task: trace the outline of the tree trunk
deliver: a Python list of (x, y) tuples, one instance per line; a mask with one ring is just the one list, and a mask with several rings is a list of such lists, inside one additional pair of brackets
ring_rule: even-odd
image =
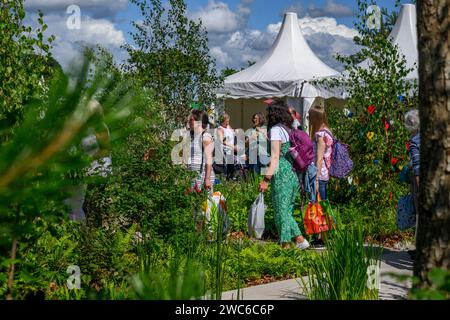
[(421, 153), (419, 204), (418, 226), (416, 244), (417, 250), (414, 268), (414, 275), (419, 278), (419, 287), (426, 287), (430, 285), (427, 276), (428, 272), (435, 268), (448, 269), (450, 262), (449, 236), (450, 230), (450, 87), (450, 45), (449, 41), (450, 27), (450, 0), (417, 0), (417, 17), (419, 60), (419, 90), (421, 129)]
[(11, 256), (11, 260), (13, 261), (10, 266), (8, 272), (8, 285), (7, 287), (8, 289), (6, 297), (7, 300), (13, 300), (13, 283), (14, 277), (15, 265), (14, 260), (16, 259), (17, 245), (17, 240), (18, 239), (14, 238), (12, 243)]

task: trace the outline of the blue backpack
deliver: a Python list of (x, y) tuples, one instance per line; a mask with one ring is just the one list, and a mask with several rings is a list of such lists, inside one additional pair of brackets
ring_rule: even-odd
[(344, 178), (348, 176), (351, 171), (353, 167), (353, 162), (350, 158), (348, 151), (348, 145), (343, 144), (334, 138), (330, 131), (326, 129), (320, 130), (326, 132), (333, 138), (332, 150), (331, 165), (328, 169), (330, 174), (330, 176), (338, 178)]

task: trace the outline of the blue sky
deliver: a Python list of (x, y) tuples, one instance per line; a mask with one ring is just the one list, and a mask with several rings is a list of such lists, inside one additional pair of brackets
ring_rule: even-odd
[[(332, 57), (337, 53), (350, 54), (358, 50), (351, 39), (356, 33), (353, 27), (357, 9), (356, 0), (186, 0), (189, 18), (201, 19), (208, 31), (210, 52), (217, 62), (218, 68), (229, 67), (238, 68), (245, 67), (248, 60), (257, 61), (270, 47), (281, 25), (283, 13), (287, 11), (296, 11), (299, 16), (299, 22), (306, 40), (315, 53), (326, 63), (334, 68), (339, 69), (341, 65)], [(25, 0), (26, 8), (30, 15), (31, 21), (37, 9), (43, 10), (46, 15), (44, 19), (49, 26), (48, 34), (55, 34), (57, 38), (54, 48), (54, 57), (65, 66), (77, 56), (78, 48), (85, 43), (102, 45), (112, 52), (118, 61), (126, 60), (126, 52), (120, 48), (122, 44), (133, 42), (129, 33), (132, 29), (131, 22), (141, 19), (139, 10), (126, 0)], [(77, 4), (81, 10), (81, 30), (68, 30), (66, 26), (68, 15), (65, 11), (70, 4)], [(394, 10), (394, 0), (377, 0), (376, 5)], [(402, 1), (402, 3), (409, 3), (412, 1)]]

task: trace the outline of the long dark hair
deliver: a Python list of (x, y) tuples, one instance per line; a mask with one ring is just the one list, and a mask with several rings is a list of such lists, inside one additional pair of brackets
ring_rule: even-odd
[(281, 100), (277, 100), (268, 105), (267, 109), (268, 115), (268, 130), (269, 130), (274, 126), (278, 124), (283, 124), (286, 126), (291, 127), (293, 122), (293, 120), (289, 112), (289, 109), (285, 102)]
[(207, 129), (209, 123), (209, 119), (208, 115), (205, 111), (197, 109), (191, 112), (191, 116), (193, 117), (195, 121), (201, 121), (202, 123), (202, 127), (203, 129)]

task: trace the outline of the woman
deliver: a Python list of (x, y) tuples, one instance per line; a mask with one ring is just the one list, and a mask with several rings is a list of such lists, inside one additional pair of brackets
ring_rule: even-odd
[[(108, 128), (104, 122), (104, 115), (102, 107), (97, 100), (93, 99), (88, 104), (88, 109), (93, 113), (94, 125), (87, 129), (86, 135), (82, 138), (80, 146), (84, 155), (88, 156), (91, 161), (90, 166), (82, 171), (88, 176), (100, 176), (106, 178), (112, 171), (112, 163), (110, 153), (111, 148), (110, 141), (110, 134)], [(76, 179), (73, 185), (67, 187), (65, 191), (69, 194), (69, 198), (65, 199), (64, 202), (70, 209), (69, 220), (83, 222), (86, 220), (86, 214), (83, 208), (87, 189), (87, 185), (83, 179)]]
[(316, 153), (315, 162), (317, 170), (316, 181), (316, 193), (318, 192), (322, 200), (327, 200), (327, 186), (329, 179), (329, 169), (331, 165), (331, 161), (333, 138), (331, 131), (329, 128), (327, 118), (324, 107), (317, 105), (309, 109), (310, 133), (311, 138), (315, 143), (315, 147)]
[(301, 118), (300, 114), (294, 109), (295, 108), (289, 107), (289, 112), (293, 120), (292, 127), (292, 128), (297, 129), (303, 130), (302, 129), (301, 122)]
[[(416, 216), (416, 236), (417, 234), (418, 212), (419, 181), (420, 169), (420, 121), (418, 109), (414, 109), (407, 112), (405, 116), (405, 125), (406, 129), (410, 132), (411, 136), (409, 151), (410, 155), (410, 161), (409, 166), (413, 174), (411, 181), (411, 196), (412, 194), (414, 212)], [(415, 254), (415, 250), (409, 252), (413, 259)]]
[(287, 248), (294, 237), (297, 245), (298, 249), (305, 249), (309, 247), (308, 241), (302, 236), (299, 228), (293, 216), (293, 211), (295, 203), (295, 198), (299, 191), (299, 184), (297, 176), (293, 170), (291, 164), (292, 160), (287, 153), (290, 146), (288, 131), (292, 124), (292, 119), (284, 102), (274, 102), (268, 106), (268, 118), (269, 136), (271, 143), (271, 152), (270, 163), (263, 181), (259, 185), (259, 191), (264, 193), (267, 189), (270, 182), (271, 184), (272, 201), (274, 208), (274, 214), (275, 222), (283, 248)]
[(191, 140), (191, 149), (190, 162), (188, 166), (188, 169), (197, 173), (197, 175), (192, 182), (191, 187), (194, 190), (200, 191), (204, 188), (207, 189), (211, 189), (215, 179), (214, 171), (212, 169), (214, 144), (212, 135), (206, 131), (209, 123), (209, 119), (206, 112), (199, 110), (193, 110), (189, 118), (189, 124)]
[(235, 168), (234, 159), (234, 154), (237, 149), (234, 143), (235, 138), (234, 131), (230, 125), (230, 116), (225, 113), (220, 119), (220, 125), (217, 131), (218, 136), (223, 145), (223, 152), (225, 167), (226, 176), (227, 180), (232, 179), (234, 175)]
[(249, 136), (249, 169), (256, 174), (259, 175), (261, 171), (261, 167), (268, 163), (267, 154), (266, 156), (267, 150), (261, 147), (265, 145), (260, 143), (263, 141), (267, 141), (267, 130), (265, 124), (266, 120), (263, 113), (255, 113), (252, 118), (252, 121), (254, 125)]

